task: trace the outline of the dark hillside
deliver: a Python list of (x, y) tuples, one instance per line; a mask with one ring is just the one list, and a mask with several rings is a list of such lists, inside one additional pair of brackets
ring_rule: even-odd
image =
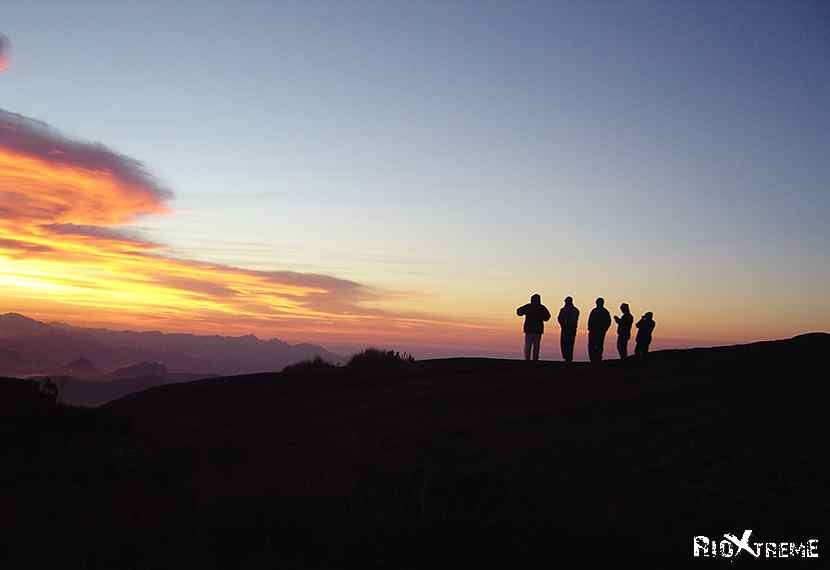
[(44, 528), (67, 560), (84, 560), (87, 568), (150, 568), (182, 565), (203, 568), (362, 568), (505, 567), (554, 566), (566, 556), (582, 555), (590, 566), (601, 558), (630, 559), (644, 567), (674, 567), (714, 562), (691, 559), (691, 537), (752, 529), (758, 541), (821, 537), (830, 513), (825, 452), (826, 366), (830, 334), (810, 334), (787, 340), (740, 346), (653, 353), (647, 360), (611, 361), (600, 366), (479, 359), (451, 359), (409, 363), (393, 369), (324, 369), (318, 373), (249, 375), (162, 386), (125, 397), (96, 410), (55, 409), (46, 421), (29, 422), (24, 433), (14, 431), (15, 421), (6, 420), (2, 471), (11, 506), (3, 524), (31, 540), (30, 554)]

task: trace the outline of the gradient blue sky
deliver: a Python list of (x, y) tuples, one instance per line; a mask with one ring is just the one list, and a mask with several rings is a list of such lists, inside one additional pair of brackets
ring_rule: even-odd
[(627, 299), (636, 313), (653, 310), (665, 336), (709, 340), (767, 338), (830, 328), (827, 291), (830, 278), (830, 8), (819, 2), (366, 2), (34, 2), (4, 4), (0, 29), (13, 43), (11, 66), (0, 78), (0, 107), (45, 121), (72, 136), (100, 142), (142, 161), (175, 193), (173, 216), (143, 220), (140, 227), (181, 255), (255, 268), (322, 272), (398, 292), (397, 307), (518, 327), (513, 310), (537, 289), (551, 308), (571, 293), (586, 313), (596, 295), (604, 295), (612, 307)]

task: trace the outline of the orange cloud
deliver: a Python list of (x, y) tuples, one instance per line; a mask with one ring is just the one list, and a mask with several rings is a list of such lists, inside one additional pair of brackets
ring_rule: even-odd
[(283, 271), (268, 272), (171, 257), (164, 247), (131, 230), (130, 223), (143, 216), (171, 213), (167, 204), (171, 195), (140, 163), (100, 145), (70, 140), (40, 122), (0, 110), (0, 302), (15, 310), (41, 316), (52, 316), (93, 324), (119, 324), (133, 327), (229, 333), (255, 332), (267, 336), (281, 335), (290, 338), (339, 338), (385, 344), (406, 339), (433, 338), (442, 330), (453, 336), (469, 330), (487, 331), (488, 327), (479, 323), (454, 322), (434, 316), (390, 313), (380, 306), (396, 297), (350, 280), (324, 275)]

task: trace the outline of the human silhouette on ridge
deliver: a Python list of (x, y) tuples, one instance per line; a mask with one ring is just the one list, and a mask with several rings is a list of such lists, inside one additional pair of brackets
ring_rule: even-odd
[(588, 326), (589, 333), (588, 338), (588, 348), (589, 358), (591, 362), (597, 363), (602, 361), (605, 337), (607, 331), (611, 324), (611, 316), (607, 309), (604, 308), (604, 299), (600, 297), (596, 301), (596, 306), (589, 315)]
[(573, 300), (571, 296), (567, 296), (564, 300), (564, 305), (560, 310), (557, 319), (561, 329), (560, 342), (560, 346), (563, 359), (567, 362), (572, 362), (577, 326), (580, 312), (578, 308), (573, 305)]
[(614, 319), (617, 324), (617, 348), (619, 353), (620, 359), (625, 359), (628, 354), (628, 344), (631, 334), (631, 330), (633, 322), (633, 316), (630, 311), (628, 303), (621, 303), (620, 308), (622, 314), (621, 318), (615, 315)]
[(537, 293), (531, 296), (530, 303), (524, 305), (518, 308), (516, 312), (518, 316), (524, 316), (525, 318), (523, 329), (525, 334), (524, 356), (526, 360), (530, 360), (531, 354), (534, 361), (539, 359), (541, 339), (544, 329), (544, 322), (549, 320), (551, 316), (547, 308), (541, 304), (541, 296)]
[(653, 312), (646, 312), (636, 324), (637, 330), (635, 352), (636, 355), (644, 355), (648, 353), (649, 348), (652, 338), (652, 333), (657, 323), (653, 319)]

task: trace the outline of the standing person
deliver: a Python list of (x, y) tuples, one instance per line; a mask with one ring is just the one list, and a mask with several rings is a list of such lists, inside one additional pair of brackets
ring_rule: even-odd
[(649, 348), (652, 338), (652, 333), (657, 323), (653, 319), (653, 312), (646, 312), (636, 325), (637, 329), (635, 352), (636, 355), (644, 355), (648, 353)]
[(561, 328), (560, 346), (563, 359), (567, 362), (572, 362), (574, 346), (578, 320), (580, 314), (579, 309), (574, 306), (572, 297), (569, 296), (564, 299), (564, 305), (560, 310), (557, 320)]
[(622, 313), (622, 317), (614, 316), (614, 319), (617, 324), (617, 346), (620, 357), (620, 359), (624, 359), (627, 357), (628, 343), (630, 338), (633, 321), (633, 316), (630, 311), (628, 303), (622, 303), (620, 309)]
[(525, 360), (530, 360), (532, 351), (532, 357), (534, 361), (539, 359), (539, 355), (541, 339), (544, 329), (544, 322), (549, 320), (551, 316), (547, 308), (541, 304), (541, 298), (539, 294), (533, 294), (530, 299), (530, 303), (519, 307), (516, 312), (518, 316), (524, 316), (525, 318), (523, 330), (525, 334), (525, 339), (524, 354)]
[(602, 361), (605, 337), (608, 329), (611, 324), (611, 316), (607, 309), (604, 308), (604, 299), (599, 297), (596, 301), (596, 306), (589, 315), (588, 326), (589, 333), (588, 338), (588, 349), (590, 361), (597, 363)]

